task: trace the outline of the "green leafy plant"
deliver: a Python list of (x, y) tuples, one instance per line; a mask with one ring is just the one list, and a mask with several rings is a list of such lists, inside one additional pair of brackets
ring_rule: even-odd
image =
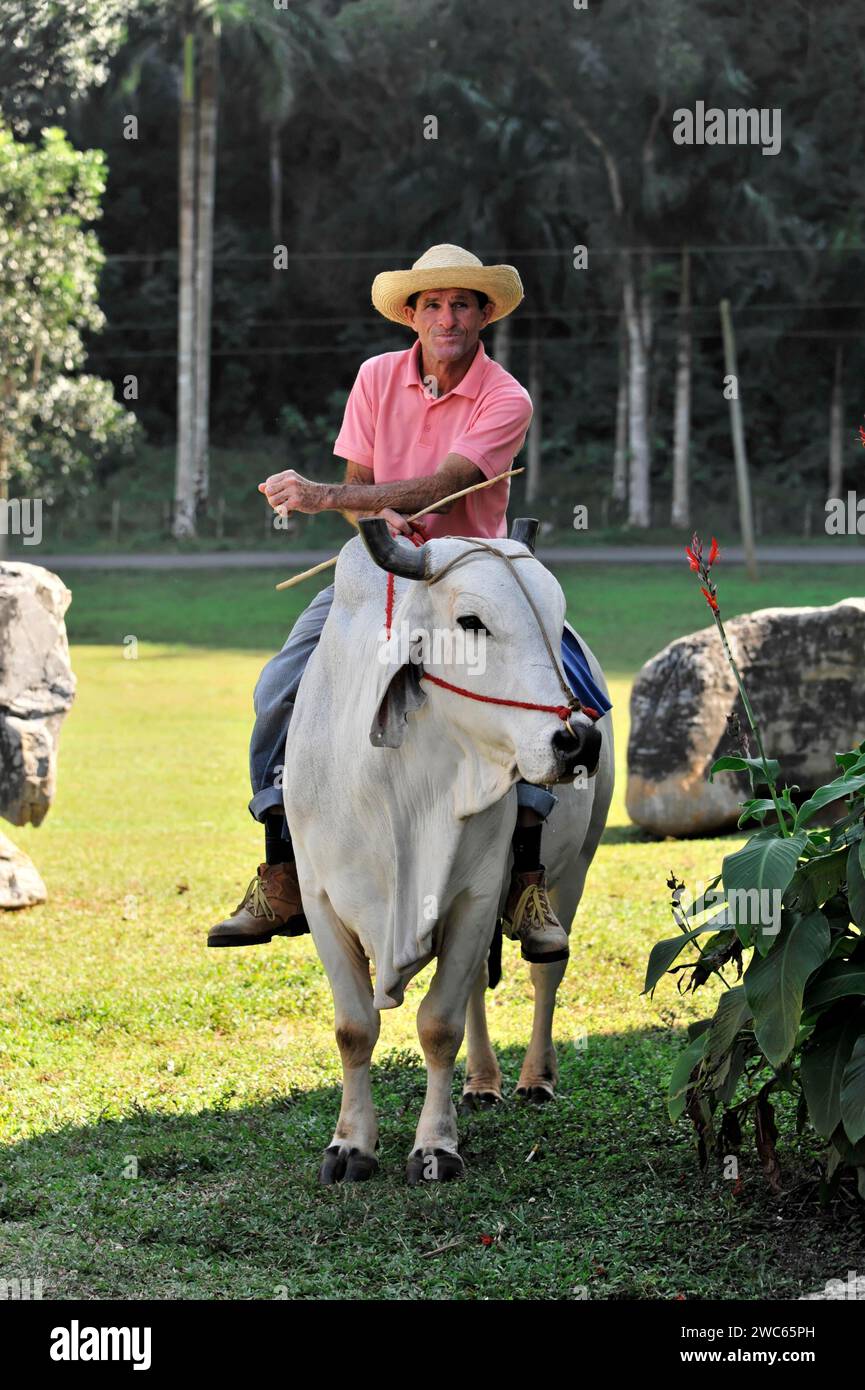
[(46, 127), (37, 146), (20, 141), (0, 120), (0, 489), (11, 479), (16, 488), (51, 503), (85, 496), (94, 484), (94, 471), (109, 452), (130, 450), (136, 436), (136, 419), (115, 399), (110, 381), (83, 372), (86, 355), (83, 333), (97, 333), (105, 324), (98, 302), (98, 277), (104, 258), (94, 233), (85, 226), (99, 216), (106, 175), (103, 155), (98, 150), (77, 151), (61, 128)]
[[(707, 558), (696, 534), (685, 551), (708, 603), (734, 675), (758, 753), (753, 757), (748, 735), (734, 715), (727, 722), (742, 752), (716, 760), (710, 773), (745, 773), (752, 793), (743, 803), (738, 825), (755, 831), (744, 846), (724, 858), (719, 876), (687, 906), (682, 903), (685, 884), (670, 873), (671, 909), (680, 934), (657, 943), (649, 956), (644, 992), (652, 992), (664, 973), (679, 974), (679, 990), (696, 990), (715, 977), (724, 987), (713, 1016), (690, 1025), (687, 1046), (675, 1062), (668, 1089), (668, 1110), (673, 1121), (686, 1113), (696, 1129), (701, 1165), (714, 1153), (728, 1154), (741, 1146), (744, 1121), (752, 1118), (757, 1149), (769, 1186), (781, 1190), (772, 1095), (787, 1091), (797, 1100), (797, 1132), (809, 1127), (827, 1144), (824, 1189), (828, 1192), (847, 1173), (855, 1173), (859, 1195), (865, 1197), (865, 844), (865, 741), (852, 751), (835, 754), (838, 775), (799, 804), (792, 797), (799, 787), (779, 786), (780, 763), (766, 756), (759, 727), (725, 632), (711, 572), (719, 553), (715, 539)], [(831, 806), (840, 812), (829, 826), (814, 823)], [(686, 964), (674, 964), (688, 946), (697, 952)]]

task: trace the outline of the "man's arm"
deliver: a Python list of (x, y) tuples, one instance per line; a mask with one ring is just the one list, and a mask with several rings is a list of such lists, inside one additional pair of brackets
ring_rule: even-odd
[[(388, 522), (392, 534), (403, 534), (409, 537), (418, 529), (392, 509), (371, 507), (360, 509), (339, 508), (340, 512), (355, 528), (359, 519), (365, 517), (380, 516)], [(361, 489), (365, 500), (369, 494), (369, 490), (374, 486), (373, 482), (374, 474), (373, 470), (352, 460), (348, 460), (346, 464), (345, 481), (346, 486)]]
[[(272, 507), (286, 514), (292, 511), (315, 513), (327, 510), (373, 512), (378, 514), (386, 509), (408, 513), (418, 511), (453, 493), (483, 480), (484, 476), (481, 470), (467, 458), (455, 453), (447, 456), (433, 475), (384, 484), (361, 481), (347, 481), (343, 484), (319, 484), (304, 478), (293, 470), (274, 475), (258, 486)], [(355, 464), (359, 479), (364, 474), (373, 476), (368, 468)], [(448, 505), (440, 510), (449, 511)]]
[[(348, 486), (366, 489), (373, 485), (374, 473), (372, 469), (353, 460), (347, 460), (346, 464), (344, 484)], [(341, 512), (352, 524), (356, 524), (357, 509), (340, 508)]]

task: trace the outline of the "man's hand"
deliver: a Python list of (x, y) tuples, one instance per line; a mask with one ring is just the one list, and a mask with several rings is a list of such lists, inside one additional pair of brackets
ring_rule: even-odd
[(391, 536), (403, 535), (409, 538), (415, 537), (422, 542), (427, 539), (420, 522), (411, 522), (408, 518), (389, 508), (385, 508), (380, 511), (362, 511), (343, 514), (352, 519), (356, 522), (361, 519), (380, 517), (387, 522)]
[(282, 515), (287, 516), (293, 511), (309, 514), (314, 514), (326, 509), (326, 499), (327, 485), (315, 483), (303, 477), (294, 470), (290, 469), (283, 472), (272, 475), (264, 482), (258, 485), (258, 490), (264, 494), (271, 507)]

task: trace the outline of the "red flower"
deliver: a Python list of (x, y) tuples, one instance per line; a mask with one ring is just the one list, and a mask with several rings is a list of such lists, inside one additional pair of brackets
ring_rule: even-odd
[(716, 538), (713, 537), (708, 562), (708, 567), (711, 568), (711, 567), (717, 559), (719, 554), (719, 547)]
[(691, 570), (696, 572), (699, 571), (699, 562), (697, 558), (690, 548), (686, 545), (685, 549), (689, 562), (689, 566)]
[(865, 448), (865, 427), (860, 425), (859, 429), (860, 439)]
[(705, 596), (708, 604), (714, 612), (718, 612), (719, 610), (717, 602), (713, 594), (703, 586), (701, 586), (701, 590)]
[(491, 1246), (493, 1243), (493, 1236), (486, 1234), (482, 1234), (479, 1239), (481, 1244), (485, 1246)]

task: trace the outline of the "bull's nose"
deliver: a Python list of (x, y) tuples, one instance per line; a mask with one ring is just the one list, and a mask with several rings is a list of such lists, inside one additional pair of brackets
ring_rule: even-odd
[(552, 741), (555, 752), (567, 771), (571, 772), (578, 765), (585, 766), (587, 776), (591, 776), (596, 770), (599, 762), (602, 740), (601, 732), (595, 726), (585, 725), (578, 725), (557, 731), (554, 735)]

